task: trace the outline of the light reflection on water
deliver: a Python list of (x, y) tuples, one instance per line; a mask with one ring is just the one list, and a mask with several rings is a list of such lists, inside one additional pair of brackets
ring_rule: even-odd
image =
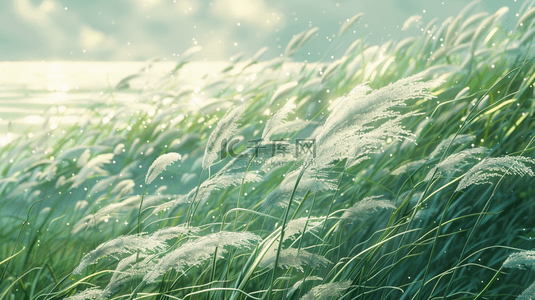
[[(146, 63), (142, 62), (0, 62), (0, 146), (6, 145), (22, 134), (33, 136), (32, 131), (40, 130), (45, 125), (51, 129), (56, 129), (59, 125), (74, 124), (89, 106), (101, 103), (106, 104), (113, 87), (122, 79), (131, 74), (137, 73), (146, 69)], [(132, 86), (133, 90), (117, 93), (114, 100), (125, 103), (134, 99), (140, 89), (147, 84), (146, 79), (139, 81), (137, 86)], [(171, 62), (161, 62), (153, 65), (149, 73), (156, 75), (166, 73), (176, 65)]]
[[(135, 106), (143, 108), (146, 99), (140, 101), (140, 95), (143, 90), (149, 90), (161, 83), (162, 78), (175, 68), (176, 62), (154, 62), (149, 69), (146, 62), (0, 62), (0, 124), (0, 147), (12, 141), (21, 134), (31, 137), (38, 131), (52, 129), (82, 121), (103, 122), (109, 121), (117, 105), (131, 107)], [(205, 101), (204, 93), (200, 91), (201, 78), (207, 74), (213, 75), (206, 78), (202, 82), (217, 82), (222, 71), (228, 67), (230, 62), (198, 61), (188, 63), (172, 78), (182, 89), (193, 91), (191, 100), (197, 105)], [(130, 81), (129, 89), (117, 91), (113, 88), (124, 78), (133, 74), (140, 74), (141, 76)], [(279, 76), (288, 76), (292, 72), (303, 67), (303, 63), (286, 63), (282, 69)], [(96, 105), (103, 105), (98, 108), (104, 119), (94, 120), (87, 120), (86, 110)], [(251, 82), (255, 79), (256, 73), (261, 71), (270, 62), (261, 62), (247, 69), (251, 74)], [(240, 71), (240, 66), (244, 67), (246, 63), (239, 62), (231, 73)], [(317, 64), (308, 64), (307, 67), (316, 68)], [(243, 90), (244, 86), (237, 86), (238, 91)], [(110, 112), (106, 111), (106, 107), (110, 108)]]
[[(137, 72), (147, 64), (143, 62), (70, 62), (66, 61), (64, 62), (0, 62), (0, 84), (2, 91), (6, 89), (23, 89), (31, 91), (53, 91), (66, 92), (72, 90), (86, 90), (103, 89), (118, 82), (124, 77)], [(174, 63), (168, 62), (161, 62), (154, 65), (155, 71), (164, 71), (174, 66)]]

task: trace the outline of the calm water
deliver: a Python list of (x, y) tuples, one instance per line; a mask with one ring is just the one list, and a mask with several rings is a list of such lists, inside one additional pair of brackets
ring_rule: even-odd
[[(41, 129), (44, 124), (53, 128), (66, 124), (76, 123), (88, 108), (97, 104), (113, 105), (113, 100), (126, 105), (136, 102), (139, 94), (145, 88), (149, 88), (160, 78), (174, 68), (176, 63), (172, 62), (158, 62), (148, 68), (146, 62), (0, 62), (0, 146), (4, 145), (20, 135), (31, 135), (33, 131)], [(185, 66), (183, 71), (178, 75), (179, 79), (185, 83), (192, 83), (206, 73), (225, 66), (226, 62), (197, 62)], [(144, 74), (131, 82), (130, 89), (115, 93), (112, 101), (110, 96), (113, 89), (123, 78), (133, 74)], [(187, 77), (180, 78), (181, 74), (188, 74)]]

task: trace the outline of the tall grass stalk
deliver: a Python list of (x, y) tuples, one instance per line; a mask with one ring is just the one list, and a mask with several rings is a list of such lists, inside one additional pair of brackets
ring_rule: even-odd
[[(504, 272), (504, 268), (529, 266), (533, 237), (532, 222), (535, 167), (534, 104), (535, 64), (531, 50), (534, 30), (532, 1), (526, 1), (508, 28), (507, 9), (482, 14), (474, 1), (457, 16), (425, 23), (416, 15), (404, 23), (403, 37), (372, 46), (364, 34), (354, 41), (349, 28), (361, 33), (368, 16), (352, 12), (318, 62), (298, 62), (297, 54), (311, 50), (308, 42), (320, 32), (318, 28), (307, 29), (288, 40), (284, 56), (260, 62), (265, 47), (252, 57), (237, 55), (232, 63), (194, 82), (195, 91), (187, 85), (186, 65), (199, 46), (185, 51), (170, 74), (150, 77), (152, 60), (144, 70), (128, 77), (108, 92), (110, 106), (98, 104), (87, 109), (83, 116), (89, 120), (53, 129), (46, 125), (31, 138), (25, 135), (0, 148), (0, 294), (3, 299), (233, 299), (483, 299), (491, 297), (521, 298), (530, 293), (533, 280), (520, 269)], [(154, 84), (136, 91), (135, 81), (154, 78)], [(119, 91), (135, 103), (132, 107), (120, 102)], [(103, 116), (114, 115), (104, 123)]]

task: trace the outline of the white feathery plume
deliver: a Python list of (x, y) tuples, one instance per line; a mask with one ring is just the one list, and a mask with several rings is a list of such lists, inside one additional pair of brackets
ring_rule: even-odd
[(153, 238), (157, 240), (165, 240), (165, 241), (184, 235), (194, 234), (200, 232), (200, 229), (196, 227), (188, 227), (183, 225), (179, 225), (177, 226), (164, 228), (157, 231), (151, 234), (151, 238)]
[(530, 286), (519, 295), (516, 300), (533, 300), (535, 296), (535, 282), (533, 282)]
[(458, 136), (453, 135), (448, 138), (441, 141), (430, 155), (430, 158), (433, 158), (444, 151), (448, 146), (453, 147), (451, 146), (460, 145), (471, 142), (475, 139), (472, 135), (468, 134), (464, 134), (460, 135), (456, 135)]
[(178, 195), (180, 196), (175, 196), (175, 198), (162, 204), (156, 206), (153, 211), (152, 214), (156, 214), (160, 212), (160, 211), (164, 211), (171, 210), (178, 205), (187, 203), (187, 195)]
[(80, 168), (81, 168), (87, 164), (91, 156), (91, 152), (90, 149), (86, 149), (80, 156), (77, 161), (77, 167)]
[(111, 152), (107, 154), (103, 154), (99, 155), (92, 159), (86, 164), (82, 168), (75, 176), (74, 182), (72, 186), (76, 188), (88, 178), (94, 174), (98, 174), (104, 176), (109, 173), (101, 168), (105, 164), (110, 164), (114, 156)]
[(342, 25), (339, 31), (338, 37), (342, 36), (347, 30), (350, 27), (363, 16), (363, 13), (359, 13), (351, 18), (352, 19), (347, 19)]
[[(298, 176), (302, 169), (298, 169), (287, 174), (281, 184), (266, 197), (262, 204), (263, 207), (270, 207), (276, 205), (282, 207), (287, 207), (289, 200), (289, 198), (295, 186)], [(313, 170), (312, 168), (307, 168), (301, 178), (297, 187), (297, 191), (303, 191), (310, 190), (311, 193), (327, 190), (335, 190), (337, 187), (335, 180), (327, 178), (327, 173)]]
[(527, 175), (531, 177), (535, 177), (535, 174), (531, 168), (525, 164), (535, 164), (535, 159), (521, 156), (502, 156), (504, 157), (488, 158), (484, 159), (473, 167), (465, 174), (464, 178), (460, 181), (456, 191), (459, 191), (467, 187), (472, 185), (491, 184), (490, 178), (508, 175), (514, 175), (523, 176)]
[[(418, 114), (410, 113), (402, 114), (390, 109), (395, 107), (404, 106), (404, 101), (417, 98), (429, 98), (433, 96), (427, 91), (436, 85), (434, 81), (426, 82), (421, 82), (417, 77), (413, 76), (398, 81), (368, 94), (369, 88), (365, 85), (358, 86), (340, 100), (318, 134), (316, 140), (318, 151), (315, 161), (320, 168), (325, 168), (333, 161), (345, 158), (352, 159), (346, 167), (350, 167), (365, 159), (369, 153), (377, 152), (387, 138), (402, 139), (408, 138), (413, 135), (401, 125), (401, 120)], [(377, 128), (368, 124), (382, 122)]]
[(118, 174), (116, 175), (111, 175), (104, 178), (98, 180), (91, 188), (88, 193), (88, 195), (93, 195), (93, 197), (100, 193), (109, 191), (110, 187), (115, 186), (120, 179), (121, 178)]
[(95, 225), (102, 220), (111, 216), (124, 208), (125, 204), (123, 203), (112, 203), (100, 209), (94, 214), (87, 215), (79, 221), (74, 225), (72, 230), (72, 234), (76, 234), (85, 228), (90, 227)]
[(421, 22), (422, 16), (418, 15), (412, 15), (405, 21), (403, 25), (402, 30), (407, 30), (413, 27), (414, 27), (418, 26)]
[(285, 55), (286, 57), (290, 57), (296, 53), (307, 41), (311, 39), (318, 30), (320, 28), (316, 27), (306, 31), (304, 31), (294, 36), (293, 37), (288, 44), (285, 50)]
[[(512, 254), (504, 261), (503, 266), (505, 268), (513, 268), (524, 269), (528, 267), (535, 270), (535, 251), (530, 250), (528, 251), (517, 252)], [(517, 300), (530, 300), (534, 298), (535, 292), (535, 281), (525, 290), (518, 296)]]
[(145, 234), (137, 234), (119, 237), (108, 241), (100, 245), (95, 249), (85, 255), (79, 265), (73, 271), (74, 274), (80, 274), (83, 269), (89, 265), (93, 264), (103, 257), (126, 254), (140, 253), (145, 254), (153, 252), (160, 252), (166, 250), (168, 246), (164, 241), (186, 234), (199, 232), (199, 228), (187, 228), (183, 226), (174, 226), (176, 227), (164, 228), (149, 235)]
[[(171, 200), (173, 198), (178, 196), (176, 195), (145, 195), (144, 198), (143, 205), (142, 209), (161, 204), (163, 204), (162, 201), (166, 202)], [(141, 203), (142, 195), (135, 195), (125, 199), (121, 202), (124, 206), (124, 211), (130, 210), (134, 208), (138, 208)]]
[[(317, 231), (318, 226), (322, 224), (322, 221), (316, 221), (312, 218), (302, 217), (303, 218), (294, 219), (288, 222), (285, 229), (284, 233), (285, 240), (290, 239), (294, 239), (294, 236), (303, 232), (313, 231)], [(305, 224), (307, 228), (305, 229)]]
[(202, 163), (202, 168), (206, 169), (213, 164), (222, 148), (222, 142), (230, 138), (236, 131), (239, 125), (236, 123), (241, 117), (246, 108), (246, 105), (241, 105), (228, 112), (218, 123), (208, 138)]
[[(289, 247), (291, 248), (281, 249), (279, 254), (278, 267), (287, 269), (291, 267), (303, 272), (303, 266), (308, 265), (314, 267), (324, 267), (332, 262), (324, 257), (307, 251), (303, 249), (298, 249)], [(259, 264), (259, 266), (263, 268), (268, 267), (273, 268), (275, 263), (279, 242), (274, 242), (270, 248), (266, 253)]]
[(355, 123), (356, 128), (352, 126), (338, 130), (338, 133), (334, 135), (329, 135), (318, 143), (317, 148), (318, 153), (314, 161), (316, 168), (324, 168), (329, 167), (332, 162), (346, 158), (348, 159), (345, 168), (349, 168), (365, 160), (369, 159), (369, 154), (381, 152), (381, 148), (388, 138), (396, 140), (404, 140), (402, 139), (412, 140), (413, 134), (401, 125), (401, 120), (417, 114), (411, 113), (400, 115), (386, 111), (383, 117), (389, 116), (392, 118), (385, 121), (377, 127), (365, 126), (360, 127)]
[(370, 88), (365, 85), (360, 85), (356, 87), (340, 101), (327, 120), (322, 131), (318, 137), (320, 140), (329, 135), (334, 135), (341, 129), (346, 127), (357, 128), (362, 128), (366, 124), (383, 119), (399, 115), (387, 110), (396, 106), (404, 106), (404, 101), (417, 98), (428, 98), (432, 95), (426, 91), (434, 86), (435, 82), (421, 82), (418, 77), (412, 76), (397, 81), (377, 90), (375, 90), (368, 94)]
[(463, 166), (467, 164), (468, 160), (473, 159), (478, 159), (478, 155), (484, 154), (489, 151), (485, 148), (481, 147), (472, 148), (463, 150), (457, 153), (451, 154), (441, 162), (431, 169), (424, 180), (431, 180), (433, 175), (438, 176), (442, 174), (456, 171), (460, 171)]
[(119, 262), (108, 284), (102, 293), (105, 298), (110, 298), (114, 294), (120, 290), (123, 286), (129, 282), (134, 278), (143, 276), (153, 268), (156, 264), (154, 260), (157, 255), (148, 255), (135, 253), (125, 258)]
[(147, 185), (153, 182), (165, 169), (169, 165), (181, 159), (181, 155), (173, 152), (171, 153), (164, 154), (158, 157), (150, 166), (145, 179), (145, 184)]
[(115, 186), (111, 192), (112, 195), (116, 195), (115, 198), (118, 199), (122, 198), (122, 197), (127, 195), (132, 194), (135, 186), (135, 182), (131, 179), (127, 179), (120, 182)]
[(321, 83), (323, 83), (327, 82), (330, 77), (337, 73), (341, 65), (342, 66), (348, 59), (348, 57), (341, 57), (343, 58), (337, 60), (332, 63), (326, 68), (325, 69), (321, 78)]
[(528, 250), (530, 251), (525, 251), (513, 253), (504, 261), (503, 266), (503, 267), (508, 268), (513, 268), (524, 269), (527, 267), (531, 268), (531, 269), (535, 270), (535, 251), (533, 250)]
[(294, 294), (296, 290), (300, 288), (302, 284), (306, 281), (322, 281), (323, 279), (323, 278), (316, 276), (308, 276), (303, 279), (298, 281), (289, 289), (288, 294), (288, 298), (289, 298)]
[(166, 273), (168, 270), (173, 269), (182, 274), (187, 267), (198, 266), (211, 257), (214, 253), (216, 248), (218, 248), (217, 254), (218, 258), (223, 258), (223, 255), (228, 251), (223, 248), (226, 246), (232, 246), (240, 248), (251, 248), (254, 242), (259, 242), (261, 238), (249, 232), (228, 232), (223, 231), (206, 235), (195, 240), (189, 241), (162, 257), (154, 267), (144, 276), (143, 280), (149, 283), (155, 282), (157, 278)]
[(125, 149), (125, 145), (123, 143), (119, 143), (119, 145), (118, 143), (114, 149), (113, 154), (117, 156), (117, 155), (121, 155), (122, 154), (124, 149)]
[[(236, 186), (241, 185), (242, 181), (246, 183), (253, 182), (260, 182), (262, 178), (261, 176), (255, 173), (247, 172), (248, 173), (240, 172), (241, 173), (221, 174), (220, 173), (205, 181), (200, 185), (197, 192), (197, 187), (192, 189), (186, 196), (188, 201), (192, 201), (195, 197), (195, 201), (204, 201), (212, 192), (216, 190), (220, 190), (226, 188), (230, 186)], [(197, 194), (196, 199), (195, 194)]]
[(293, 111), (296, 107), (296, 104), (294, 102), (294, 98), (292, 98), (281, 108), (267, 121), (262, 134), (262, 142), (265, 143), (269, 142), (271, 136), (274, 132), (272, 131), (278, 126), (284, 124), (284, 120), (288, 117), (289, 114), (293, 113)]
[(160, 240), (140, 235), (131, 235), (129, 236), (122, 236), (108, 241), (100, 245), (95, 249), (85, 255), (79, 265), (73, 270), (73, 274), (81, 274), (82, 270), (89, 265), (96, 263), (101, 258), (107, 256), (136, 253), (138, 251), (141, 253), (146, 253), (166, 249), (167, 245)]
[(286, 95), (296, 87), (298, 86), (298, 82), (297, 81), (293, 81), (284, 84), (278, 87), (276, 91), (274, 93), (270, 101), (270, 104), (272, 104), (280, 98), (285, 95)]
[(319, 285), (313, 288), (299, 300), (324, 300), (331, 299), (331, 297), (338, 298), (341, 296), (344, 291), (348, 289), (351, 285), (351, 281), (348, 280), (346, 281), (329, 283), (325, 284)]
[(126, 284), (136, 277), (140, 277), (147, 273), (155, 264), (154, 261), (155, 255), (148, 256), (142, 253), (135, 253), (121, 260), (118, 264), (108, 284), (103, 290), (96, 288), (92, 288), (85, 290), (66, 299), (72, 300), (95, 299), (109, 299), (112, 295), (116, 293)]
[(349, 115), (347, 111), (348, 106), (353, 102), (363, 98), (371, 91), (371, 88), (365, 84), (360, 84), (355, 87), (346, 95), (336, 102), (333, 109), (322, 128), (320, 135), (324, 135), (332, 129), (336, 123), (345, 118)]
[(63, 300), (84, 300), (89, 299), (87, 300), (100, 299), (104, 299), (102, 290), (96, 287), (92, 287), (87, 289), (72, 296), (66, 298)]
[(345, 223), (364, 218), (370, 214), (377, 211), (379, 209), (396, 209), (395, 205), (390, 201), (386, 200), (376, 200), (382, 196), (370, 196), (372, 197), (367, 197), (360, 201), (356, 203), (345, 211), (340, 218), (340, 222), (334, 231), (339, 231)]

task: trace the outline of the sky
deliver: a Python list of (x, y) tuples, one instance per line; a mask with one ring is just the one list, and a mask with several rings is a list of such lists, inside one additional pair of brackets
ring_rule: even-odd
[[(412, 33), (400, 30), (406, 19), (413, 15), (421, 15), (423, 27), (434, 18), (443, 21), (449, 16), (455, 16), (469, 2), (465, 0), (0, 0), (0, 61), (142, 61), (154, 58), (174, 59), (190, 47), (201, 46), (203, 50), (194, 57), (199, 60), (226, 60), (241, 52), (248, 58), (264, 46), (269, 48), (261, 59), (270, 59), (281, 55), (292, 36), (310, 28), (319, 27), (318, 33), (293, 59), (314, 61), (324, 57), (337, 59), (355, 39), (364, 38), (369, 44), (381, 44), (391, 39), (398, 41)], [(510, 7), (509, 16), (512, 20), (523, 0), (481, 0), (474, 10), (492, 13), (504, 5)], [(365, 13), (341, 38), (335, 38), (343, 21), (359, 13)], [(418, 33), (414, 27), (412, 34)]]

